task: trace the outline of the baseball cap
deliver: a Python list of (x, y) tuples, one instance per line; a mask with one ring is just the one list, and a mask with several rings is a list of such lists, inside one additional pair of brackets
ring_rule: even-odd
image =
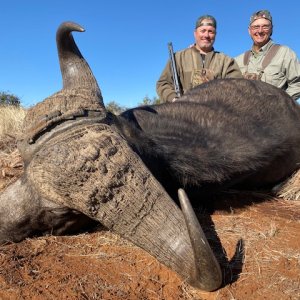
[[(217, 23), (215, 18), (213, 16), (209, 15), (204, 15), (200, 17), (199, 17), (196, 22), (195, 29), (196, 29), (201, 26), (213, 26), (215, 28), (217, 27)], [(203, 22), (204, 20), (208, 20), (208, 22)]]
[(272, 17), (269, 11), (267, 10), (261, 10), (259, 11), (258, 11), (252, 14), (250, 18), (250, 25), (256, 20), (262, 18), (264, 18), (268, 20), (272, 23)]

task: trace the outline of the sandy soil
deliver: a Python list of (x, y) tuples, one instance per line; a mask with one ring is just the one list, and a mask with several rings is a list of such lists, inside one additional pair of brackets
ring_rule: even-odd
[[(32, 238), (16, 244), (0, 246), (0, 299), (108, 299), (147, 299), (151, 300), (186, 299), (236, 299), (240, 300), (267, 299), (277, 300), (292, 299), (300, 299), (300, 201), (273, 199), (260, 195), (227, 193), (218, 200), (218, 204), (212, 214), (197, 212), (207, 236), (220, 263), (224, 274), (223, 288), (211, 293), (195, 290), (180, 279), (177, 275), (141, 249), (99, 226), (90, 232), (71, 236), (51, 236)], [(1, 171), (0, 189), (4, 187), (23, 171), (17, 159)]]

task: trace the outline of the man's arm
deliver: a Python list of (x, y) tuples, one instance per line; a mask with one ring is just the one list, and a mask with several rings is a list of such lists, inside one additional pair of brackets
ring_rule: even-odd
[(212, 64), (208, 67), (215, 71), (215, 74), (218, 76), (215, 78), (243, 78), (243, 76), (238, 64), (237, 63), (233, 58), (221, 52), (215, 52), (214, 55), (214, 59), (212, 60)]
[(226, 73), (224, 78), (242, 78), (243, 76), (238, 64), (237, 63), (235, 60), (236, 59), (230, 58), (228, 56), (228, 63), (229, 61), (227, 68)]
[(177, 97), (174, 87), (174, 83), (173, 81), (171, 69), (170, 61), (169, 59), (161, 75), (156, 84), (156, 90), (159, 97), (162, 101), (167, 102), (172, 102), (173, 99)]
[(299, 61), (295, 52), (288, 48), (286, 55), (286, 59), (284, 60), (286, 71), (286, 75), (288, 87), (287, 86), (286, 92), (295, 100), (299, 99), (300, 97), (300, 65)]

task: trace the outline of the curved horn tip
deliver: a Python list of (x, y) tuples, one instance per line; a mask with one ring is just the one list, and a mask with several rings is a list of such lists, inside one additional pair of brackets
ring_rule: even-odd
[(64, 30), (71, 31), (85, 32), (85, 30), (82, 26), (77, 23), (71, 21), (68, 21), (61, 23), (58, 29), (58, 31), (61, 30), (66, 31)]
[(222, 284), (222, 274), (220, 266), (212, 251), (190, 202), (184, 190), (185, 189), (178, 189), (178, 196), (186, 224), (190, 239), (194, 254), (195, 262), (195, 267), (194, 274), (191, 276), (189, 281), (192, 286), (208, 291), (213, 291), (218, 289)]

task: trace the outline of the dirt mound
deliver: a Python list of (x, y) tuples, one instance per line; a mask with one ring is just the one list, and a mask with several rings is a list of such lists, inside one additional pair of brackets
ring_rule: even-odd
[(165, 267), (144, 251), (119, 237), (101, 228), (95, 232), (71, 236), (58, 237), (50, 236), (26, 240), (20, 243), (0, 247), (0, 299), (275, 299), (300, 299), (300, 218), (293, 213), (300, 210), (299, 204), (280, 200), (254, 205), (238, 213), (224, 214), (220, 212), (211, 218), (223, 249), (216, 249), (215, 241), (207, 230), (208, 235), (224, 271), (224, 287), (213, 293), (202, 292), (193, 289), (180, 280), (176, 274)]

